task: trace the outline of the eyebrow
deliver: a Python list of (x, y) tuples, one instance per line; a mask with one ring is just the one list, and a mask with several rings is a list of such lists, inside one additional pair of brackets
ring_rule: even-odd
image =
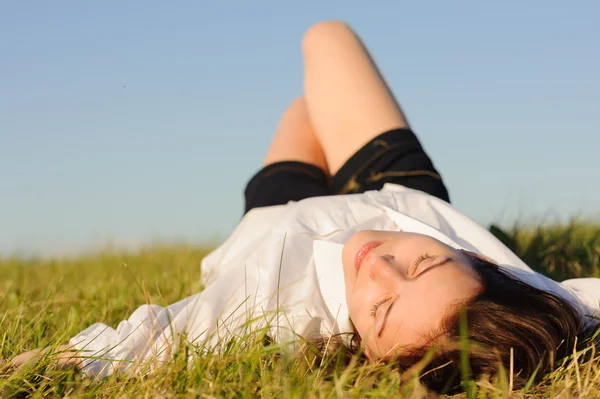
[[(390, 305), (386, 311), (383, 317), (382, 325), (377, 334), (378, 339), (382, 334), (386, 326), (388, 317), (393, 307), (396, 303), (397, 297)], [(418, 277), (420, 277), (431, 270), (435, 269), (439, 267), (455, 261), (455, 259), (451, 258), (447, 258), (435, 266), (430, 267), (421, 273), (420, 273)]]

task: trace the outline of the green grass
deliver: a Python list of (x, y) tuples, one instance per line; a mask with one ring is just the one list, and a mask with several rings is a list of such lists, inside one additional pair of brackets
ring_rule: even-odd
[[(180, 246), (150, 248), (133, 253), (107, 252), (65, 259), (31, 259), (9, 258), (0, 259), (0, 359), (7, 360), (24, 351), (45, 346), (62, 344), (85, 327), (97, 321), (103, 321), (115, 326), (141, 304), (148, 302), (167, 305), (201, 290), (199, 263), (207, 250)], [(47, 361), (20, 369), (0, 372), (0, 397), (202, 397), (276, 397), (293, 398), (316, 397), (421, 397), (427, 393), (413, 380), (404, 378), (390, 365), (355, 362), (348, 365), (333, 355), (314, 365), (301, 358), (288, 356), (275, 345), (265, 345), (261, 331), (219, 353), (194, 358), (188, 368), (187, 358), (195, 352), (193, 347), (184, 347), (169, 365), (146, 377), (114, 375), (98, 383), (83, 379), (75, 370), (54, 370)], [(572, 277), (600, 276), (600, 225), (574, 222), (566, 226), (547, 226), (539, 229), (517, 228), (503, 230), (492, 226), (492, 231), (531, 266), (557, 279)], [(600, 356), (593, 354), (593, 360), (586, 362), (569, 358), (539, 385), (512, 394), (516, 397), (600, 397)], [(492, 383), (477, 381), (472, 397), (507, 397), (510, 376), (508, 370)]]

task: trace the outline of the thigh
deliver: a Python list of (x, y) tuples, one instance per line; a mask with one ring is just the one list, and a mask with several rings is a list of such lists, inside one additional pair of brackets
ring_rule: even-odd
[(357, 36), (346, 24), (334, 20), (313, 25), (306, 33), (303, 40), (304, 68), (304, 93), (309, 116), (313, 127), (323, 149), (329, 170), (332, 175), (336, 173), (346, 160), (372, 139), (383, 132), (397, 128), (407, 128), (408, 124), (401, 109), (365, 47)]
[(269, 206), (280, 205), (310, 197), (330, 195), (329, 178), (322, 168), (307, 163), (295, 161), (283, 161), (270, 164), (261, 169), (248, 183), (244, 192), (245, 200), (245, 213), (254, 208)]
[(337, 173), (331, 178), (331, 191), (335, 194), (349, 194), (381, 189), (385, 183), (392, 183), (423, 191), (450, 203), (449, 195), (441, 176), (436, 169), (413, 132), (407, 129), (396, 129), (384, 133), (376, 137), (365, 145), (347, 160)]
[(309, 119), (304, 97), (298, 97), (289, 105), (280, 118), (278, 125), (268, 150), (263, 161), (263, 166), (279, 162), (292, 161), (296, 161), (317, 166), (328, 173), (328, 170), (322, 148), (315, 134), (311, 123)]
[(305, 198), (330, 194), (329, 185), (329, 175), (323, 151), (315, 135), (307, 113), (304, 97), (299, 97), (290, 104), (281, 117), (274, 136), (263, 162), (263, 168), (248, 183), (244, 192), (245, 198), (245, 213), (253, 208), (285, 204), (291, 201), (297, 201)]

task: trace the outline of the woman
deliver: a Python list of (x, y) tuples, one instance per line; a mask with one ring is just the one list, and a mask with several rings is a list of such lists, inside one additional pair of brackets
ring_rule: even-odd
[[(154, 305), (141, 306), (115, 330), (99, 322), (72, 338), (59, 358), (63, 364), (77, 364), (87, 375), (103, 377), (117, 370), (137, 369), (149, 364), (152, 368), (170, 359), (183, 337), (203, 348), (212, 349), (250, 329), (266, 328), (271, 339), (295, 347), (299, 337), (314, 342), (336, 335), (346, 345), (357, 345), (370, 360), (395, 360), (404, 368), (416, 363), (431, 347), (435, 355), (423, 380), (433, 389), (455, 385), (460, 353), (453, 341), (459, 334), (460, 314), (466, 315), (469, 342), (477, 344), (469, 355), (473, 375), (494, 374), (501, 363), (508, 370), (512, 352), (516, 386), (528, 379), (539, 366), (538, 377), (550, 370), (555, 360), (572, 352), (575, 341), (585, 342), (598, 326), (592, 317), (598, 310), (600, 279), (577, 279), (558, 283), (535, 272), (483, 228), (452, 207), (442, 179), (412, 131), (404, 115), (362, 43), (346, 24), (326, 21), (310, 28), (303, 39), (305, 70), (304, 95), (293, 102), (284, 113), (264, 161), (264, 168), (246, 185), (246, 214), (232, 236), (202, 261), (202, 274), (207, 283), (204, 291), (165, 308)], [(39, 352), (29, 352), (14, 359), (20, 364)]]

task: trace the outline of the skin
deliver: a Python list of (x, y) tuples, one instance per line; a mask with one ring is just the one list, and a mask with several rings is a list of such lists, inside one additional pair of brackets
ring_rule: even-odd
[[(414, 233), (364, 230), (357, 233), (348, 240), (343, 249), (343, 262), (347, 300), (351, 320), (362, 340), (365, 353), (370, 359), (383, 359), (402, 354), (402, 348), (424, 346), (431, 337), (440, 333), (441, 321), (454, 307), (473, 298), (482, 287), (468, 257), (461, 252), (429, 236)], [(357, 252), (372, 242), (381, 243), (367, 253), (357, 271), (356, 262)]]
[(283, 161), (298, 161), (314, 165), (329, 173), (322, 147), (316, 137), (309, 118), (304, 97), (299, 97), (290, 104), (281, 117), (276, 131), (263, 161), (264, 166)]
[(334, 175), (351, 156), (365, 144), (378, 135), (392, 129), (409, 127), (408, 121), (365, 45), (355, 32), (346, 24), (340, 21), (324, 21), (311, 26), (306, 32), (302, 40), (302, 49), (304, 64), (304, 95), (307, 112), (313, 130), (323, 150), (330, 174)]
[[(81, 368), (82, 364), (77, 352), (70, 350), (73, 348), (69, 345), (62, 345), (53, 350), (52, 360), (56, 366), (65, 368), (75, 366), (73, 367)], [(46, 353), (50, 351), (50, 347), (43, 349), (36, 349), (21, 354), (15, 357), (9, 362), (9, 366), (15, 367), (19, 368), (27, 364), (31, 364), (39, 362)]]

